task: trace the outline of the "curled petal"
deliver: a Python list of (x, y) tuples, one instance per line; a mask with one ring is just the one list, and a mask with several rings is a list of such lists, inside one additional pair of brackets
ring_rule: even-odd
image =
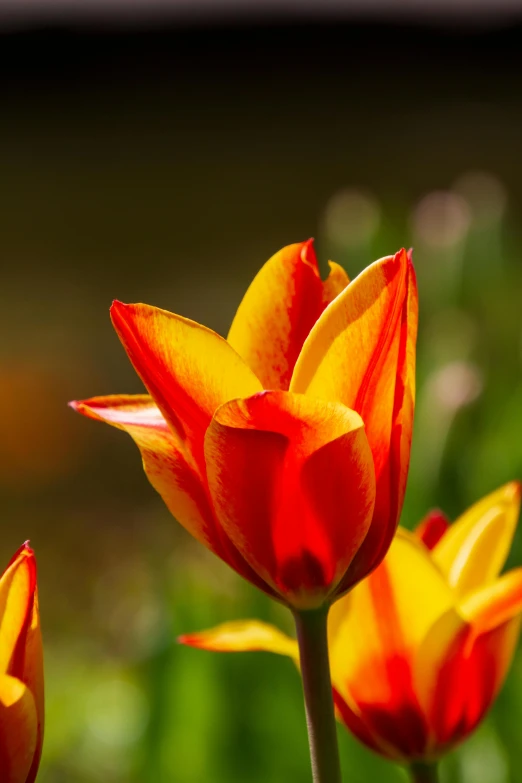
[(202, 467), (202, 450), (204, 433), (215, 410), (224, 402), (238, 396), (247, 396), (262, 389), (260, 382), (227, 342), (214, 332), (190, 320), (163, 310), (142, 304), (126, 305), (116, 301), (110, 309), (113, 323), (131, 361), (174, 433), (194, 456), (197, 463)]
[(289, 390), (320, 398), (340, 401), (360, 414), (363, 419), (374, 460), (377, 488), (374, 520), (363, 547), (364, 553), (345, 587), (349, 587), (374, 567), (383, 557), (393, 536), (402, 506), (408, 469), (415, 391), (414, 377), (417, 322), (417, 296), (414, 270), (409, 256), (404, 250), (371, 265), (342, 292), (322, 314), (306, 340), (294, 370)]
[(297, 642), (284, 634), (272, 625), (255, 620), (245, 620), (225, 623), (207, 631), (189, 634), (181, 636), (178, 641), (183, 644), (201, 649), (218, 652), (266, 651), (290, 657), (298, 664), (299, 655)]
[(455, 588), (460, 596), (481, 586), (492, 582), (500, 572), (506, 560), (512, 541), (518, 517), (520, 504), (520, 485), (516, 482), (512, 482), (482, 499), (465, 512), (450, 528), (433, 550), (432, 556), (447, 578), (451, 586)]
[(5, 674), (0, 674), (0, 761), (1, 779), (7, 783), (32, 783), (34, 779), (32, 768), (37, 748), (37, 717), (34, 699), (29, 688), (16, 678)]
[(213, 550), (219, 550), (219, 537), (212, 512), (198, 468), (183, 442), (170, 429), (161, 412), (151, 397), (147, 395), (111, 395), (70, 403), (73, 408), (87, 417), (103, 421), (128, 433), (134, 440), (141, 452), (145, 471), (151, 483), (161, 496), (171, 512), (194, 537)]
[(208, 482), (215, 512), (230, 538), (258, 574), (278, 591), (283, 599), (297, 608), (309, 608), (320, 605), (335, 587), (356, 554), (367, 532), (373, 509), (375, 487), (372, 459), (360, 417), (339, 403), (329, 403), (286, 392), (265, 392), (244, 400), (236, 400), (222, 406), (217, 412), (207, 432), (205, 443)]
[(273, 390), (288, 389), (294, 366), (303, 344), (312, 327), (324, 308), (349, 283), (344, 269), (331, 263), (331, 273), (326, 281), (321, 281), (312, 240), (288, 246), (279, 251), (262, 267), (247, 291), (238, 309), (228, 336), (228, 341), (243, 358), (260, 380), (264, 388)]
[(503, 624), (517, 616), (522, 612), (522, 568), (518, 568), (508, 572), (495, 581), (468, 595), (460, 602), (459, 609), (460, 613), (474, 629), (476, 634), (481, 633)]
[(432, 510), (427, 514), (415, 529), (414, 533), (417, 538), (426, 546), (428, 550), (432, 550), (445, 534), (450, 526), (450, 522), (444, 513), (439, 510)]
[(128, 433), (140, 449), (146, 474), (153, 486), (158, 492), (173, 515), (193, 537), (197, 539), (241, 574), (266, 592), (270, 592), (248, 565), (217, 523), (208, 498), (205, 482), (192, 456), (181, 439), (172, 432), (159, 409), (149, 395), (114, 395), (70, 403), (74, 409), (91, 418), (103, 421)]

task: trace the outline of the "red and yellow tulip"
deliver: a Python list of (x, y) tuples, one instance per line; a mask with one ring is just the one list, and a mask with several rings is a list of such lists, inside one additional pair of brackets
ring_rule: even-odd
[[(512, 482), (476, 503), (451, 526), (440, 513), (429, 515), (413, 535), (400, 528), (384, 561), (371, 575), (332, 607), (329, 618), (329, 647), (333, 689), (338, 718), (367, 746), (387, 757), (403, 762), (434, 761), (470, 734), (485, 715), (505, 679), (519, 635), (522, 609), (522, 567), (500, 574), (510, 548), (519, 513), (520, 486)], [(228, 623), (211, 631), (185, 636), (181, 641), (192, 646), (219, 651), (267, 650), (292, 657), (298, 663), (297, 643), (271, 626), (254, 621)]]
[(3, 783), (33, 783), (37, 774), (42, 747), (44, 714), (43, 691), (43, 659), (39, 618), (35, 558), (33, 552), (26, 543), (15, 555), (0, 579), (0, 778)]
[(111, 312), (116, 331), (150, 395), (98, 397), (71, 405), (81, 413), (127, 431), (139, 446), (147, 475), (175, 517), (196, 538), (247, 579), (272, 596), (299, 610), (319, 606), (348, 590), (380, 562), (394, 535), (403, 500), (409, 459), (414, 398), (414, 375), (417, 303), (414, 269), (405, 250), (374, 263), (350, 284), (342, 268), (331, 262), (328, 279), (321, 280), (311, 241), (285, 247), (266, 263), (251, 285), (239, 307), (226, 341), (209, 329), (183, 317), (147, 305), (114, 303)]

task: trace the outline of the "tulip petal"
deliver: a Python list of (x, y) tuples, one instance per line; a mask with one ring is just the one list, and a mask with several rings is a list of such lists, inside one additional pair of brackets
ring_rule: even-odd
[(522, 568), (517, 568), (506, 573), (492, 583), (466, 596), (459, 604), (459, 611), (463, 618), (473, 627), (476, 634), (485, 632), (510, 620), (522, 612)]
[(33, 600), (36, 583), (36, 571), (33, 552), (28, 546), (24, 545), (18, 550), (0, 579), (0, 674), (9, 673), (19, 677), (22, 673), (20, 665), (14, 660), (18, 642), (21, 637), (25, 638), (27, 624), (31, 621), (33, 606)]
[(266, 651), (290, 657), (298, 664), (299, 660), (299, 654), (297, 642), (284, 634), (274, 626), (255, 620), (245, 620), (225, 623), (206, 631), (184, 635), (177, 640), (183, 644), (201, 649), (218, 652)]
[(333, 688), (333, 694), (336, 716), (339, 721), (343, 723), (352, 734), (368, 748), (378, 753), (391, 760), (397, 761), (401, 761), (402, 757), (393, 746), (387, 743), (376, 731), (374, 726), (369, 726), (353, 700), (348, 701), (346, 697), (346, 690), (344, 696), (337, 690), (334, 683)]
[(251, 569), (217, 523), (198, 467), (180, 439), (172, 432), (159, 409), (149, 395), (113, 395), (69, 403), (75, 410), (90, 418), (103, 421), (128, 433), (139, 447), (148, 479), (161, 496), (171, 513), (189, 533), (251, 582), (270, 594), (270, 590)]
[(31, 692), (35, 703), (37, 724), (36, 746), (30, 771), (25, 783), (33, 783), (36, 778), (38, 772), (43, 743), (45, 710), (44, 703), (44, 684), (43, 651), (39, 611), (38, 590), (35, 586), (32, 609), (27, 626), (27, 632), (25, 640), (25, 648), (23, 662), (23, 672), (21, 678)]
[(146, 474), (153, 486), (159, 493), (175, 518), (198, 540), (215, 551), (220, 551), (219, 537), (214, 519), (198, 469), (182, 441), (173, 434), (155, 402), (147, 395), (110, 395), (71, 403), (72, 408), (88, 417), (103, 421), (128, 433), (140, 449)]
[(433, 550), (432, 556), (460, 597), (465, 594), (493, 581), (503, 567), (511, 545), (518, 517), (520, 502), (520, 485), (516, 482), (512, 482), (487, 496), (471, 507), (453, 524)]
[[(410, 714), (409, 728), (410, 740), (420, 746), (425, 739), (421, 718), (417, 720), (416, 730), (412, 728), (413, 716), (419, 712), (412, 681), (415, 649), (436, 620), (453, 605), (453, 596), (443, 577), (431, 561), (428, 551), (407, 532), (399, 529), (385, 559), (377, 569), (346, 596), (334, 604), (330, 612), (329, 638), (332, 680), (343, 697), (351, 696), (365, 716), (369, 708), (396, 716)], [(380, 734), (386, 736), (381, 727)]]
[(35, 754), (37, 739), (37, 721), (35, 703), (29, 688), (16, 678), (2, 673), (0, 677), (0, 761), (1, 779), (7, 783), (31, 783), (34, 779), (29, 777)]
[(309, 608), (320, 605), (335, 586), (356, 554), (367, 532), (372, 515), (375, 490), (372, 459), (360, 417), (339, 403), (329, 403), (286, 392), (265, 392), (243, 400), (236, 400), (222, 406), (217, 412), (207, 432), (205, 443), (208, 482), (215, 512), (230, 538), (257, 573), (277, 590), (284, 600), (297, 608)]
[(323, 313), (308, 336), (294, 370), (289, 390), (315, 397), (342, 402), (362, 416), (373, 455), (377, 486), (374, 522), (366, 539), (357, 572), (350, 575), (352, 585), (382, 560), (394, 533), (403, 501), (409, 460), (415, 389), (414, 379), (417, 320), (417, 296), (414, 270), (409, 256), (404, 250), (371, 265), (342, 292)]
[(265, 389), (287, 390), (295, 363), (308, 334), (325, 307), (350, 281), (341, 267), (332, 264), (329, 279), (321, 281), (312, 240), (285, 247), (269, 259), (256, 276), (246, 293), (237, 311), (228, 336), (228, 341), (256, 374)]
[(116, 301), (111, 308), (113, 324), (133, 365), (173, 431), (195, 458), (197, 463), (203, 471), (202, 453), (204, 433), (217, 407), (232, 398), (248, 396), (261, 390), (261, 383), (228, 343), (213, 331), (190, 320), (163, 310), (142, 304), (126, 305)]
[(428, 550), (432, 550), (438, 543), (446, 533), (450, 527), (450, 523), (445, 514), (439, 510), (433, 510), (428, 513), (418, 525), (414, 531), (415, 536), (426, 546)]
[(482, 719), (493, 702), (503, 682), (512, 659), (520, 631), (520, 616), (513, 617), (490, 629), (477, 633), (477, 628), (464, 621), (456, 610), (449, 610), (430, 631), (419, 651), (417, 675), (418, 692), (424, 706), (432, 732), (431, 745), (440, 754), (466, 737)]

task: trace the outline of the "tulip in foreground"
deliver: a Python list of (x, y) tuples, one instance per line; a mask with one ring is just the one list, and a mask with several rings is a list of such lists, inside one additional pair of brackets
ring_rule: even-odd
[[(385, 559), (373, 573), (333, 607), (329, 619), (329, 651), (337, 717), (367, 746), (389, 759), (412, 765), (414, 780), (436, 780), (435, 762), (473, 731), (491, 706), (506, 676), (519, 635), (522, 609), (522, 567), (500, 575), (510, 547), (519, 514), (520, 486), (512, 482), (477, 502), (451, 526), (440, 512), (429, 515), (413, 535), (400, 528)], [(217, 651), (267, 650), (292, 657), (298, 664), (299, 656), (296, 642), (271, 626), (253, 621), (229, 623), (210, 631), (181, 637), (185, 644)]]
[(414, 349), (416, 333), (416, 290), (412, 264), (405, 250), (376, 262), (350, 284), (342, 268), (332, 263), (328, 279), (321, 281), (311, 241), (286, 247), (265, 264), (247, 291), (225, 340), (209, 329), (183, 317), (146, 305), (112, 304), (112, 321), (129, 357), (151, 395), (97, 397), (70, 404), (79, 412), (129, 432), (140, 448), (147, 476), (176, 518), (194, 536), (249, 581), (295, 609), (315, 609), (348, 590), (379, 563), (391, 542), (401, 509), (409, 460), (414, 397)]
[(15, 555), (0, 579), (0, 780), (4, 783), (32, 783), (36, 779), (42, 747), (44, 711), (43, 696), (43, 661), (38, 606), (35, 557), (33, 552), (26, 543)]
[[(393, 537), (402, 506), (409, 460), (414, 399), (414, 375), (417, 304), (415, 278), (410, 257), (404, 250), (374, 263), (350, 283), (341, 267), (331, 263), (328, 279), (321, 279), (311, 241), (285, 247), (265, 264), (251, 285), (239, 307), (226, 341), (209, 329), (183, 317), (143, 304), (125, 305), (116, 301), (111, 308), (112, 321), (131, 361), (150, 395), (99, 397), (71, 404), (77, 411), (127, 431), (139, 446), (147, 476), (176, 518), (197, 539), (249, 581), (294, 610), (301, 641), (315, 637), (306, 659), (322, 656), (327, 673), (326, 616), (328, 606), (380, 563)], [(318, 686), (325, 711), (331, 696), (328, 678)], [(329, 730), (335, 740), (333, 716)]]

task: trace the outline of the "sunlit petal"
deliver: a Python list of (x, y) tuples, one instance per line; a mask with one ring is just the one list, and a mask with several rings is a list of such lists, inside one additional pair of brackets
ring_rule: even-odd
[(279, 251), (261, 268), (246, 293), (238, 309), (228, 336), (228, 341), (252, 369), (266, 389), (288, 389), (294, 366), (303, 344), (310, 330), (326, 305), (348, 284), (348, 279), (342, 267), (332, 264), (330, 274), (326, 281), (321, 281), (312, 240), (288, 246)]
[(358, 412), (363, 418), (374, 461), (377, 486), (375, 521), (363, 546), (363, 554), (358, 565), (358, 572), (351, 575), (352, 583), (360, 578), (384, 556), (395, 530), (403, 499), (409, 460), (414, 401), (415, 346), (417, 325), (417, 297), (414, 271), (408, 254), (402, 250), (394, 256), (385, 258), (371, 265), (336, 298), (319, 319), (306, 340), (295, 368), (290, 387), (293, 391), (324, 399), (340, 401)]
[(432, 554), (435, 561), (446, 575), (451, 586), (455, 588), (461, 596), (495, 579), (504, 564), (511, 545), (519, 513), (520, 499), (520, 485), (516, 482), (512, 482), (485, 497), (465, 512), (450, 528), (433, 550)]
[(299, 656), (297, 642), (284, 634), (272, 625), (255, 620), (246, 620), (225, 623), (209, 630), (184, 635), (179, 638), (180, 643), (202, 649), (219, 652), (266, 651), (290, 657), (298, 664)]
[(198, 464), (202, 465), (203, 436), (213, 414), (219, 405), (233, 398), (247, 396), (261, 390), (261, 383), (229, 344), (213, 331), (190, 320), (163, 310), (143, 304), (127, 305), (115, 301), (111, 309), (113, 324), (137, 372), (175, 434), (184, 442)]
[(341, 404), (325, 402), (286, 392), (266, 392), (244, 400), (230, 402), (219, 409), (208, 430), (205, 443), (208, 480), (214, 508), (223, 527), (254, 570), (295, 606), (309, 607), (320, 604), (335, 586), (356, 554), (367, 532), (372, 515), (375, 490), (372, 459), (360, 417)]

